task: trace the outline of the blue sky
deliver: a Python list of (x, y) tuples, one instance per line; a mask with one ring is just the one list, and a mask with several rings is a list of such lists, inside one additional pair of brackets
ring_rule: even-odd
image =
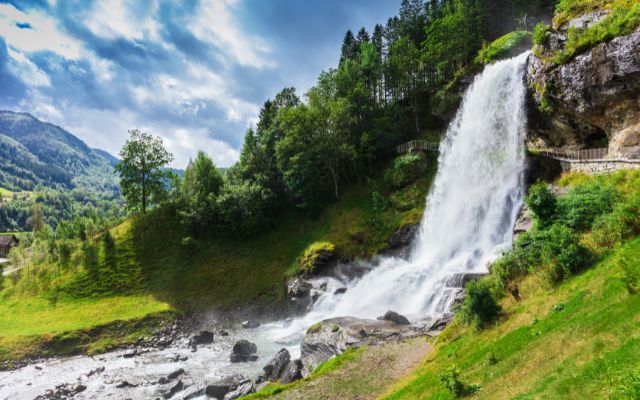
[(52, 0), (4, 2), (0, 0), (0, 108), (28, 112), (39, 118), (62, 126), (92, 145), (116, 154), (126, 139), (128, 129), (138, 128), (161, 136), (175, 156), (174, 166), (181, 167), (200, 149), (210, 153), (219, 166), (229, 166), (236, 160), (248, 125), (255, 123), (261, 104), (285, 86), (295, 86), (300, 95), (313, 85), (320, 71), (336, 66), (344, 33), (348, 28), (356, 31), (363, 25), (371, 32), (375, 23), (383, 23), (398, 11), (400, 0), (198, 0), (194, 1), (122, 0), (78, 1)]

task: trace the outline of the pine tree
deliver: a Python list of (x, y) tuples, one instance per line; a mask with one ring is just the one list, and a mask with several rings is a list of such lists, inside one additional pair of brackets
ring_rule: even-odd
[(349, 59), (353, 60), (357, 59), (358, 55), (358, 44), (351, 30), (348, 30), (345, 35), (342, 46), (340, 64), (342, 64), (345, 60)]

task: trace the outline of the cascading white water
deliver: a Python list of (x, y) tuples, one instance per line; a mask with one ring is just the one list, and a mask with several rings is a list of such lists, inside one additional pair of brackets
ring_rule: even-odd
[(523, 197), (525, 116), (524, 107), (525, 90), (523, 78), (528, 52), (517, 57), (488, 66), (475, 80), (464, 96), (463, 103), (455, 119), (451, 124), (441, 145), (438, 172), (428, 199), (419, 234), (414, 242), (409, 259), (386, 258), (360, 279), (348, 283), (348, 290), (342, 295), (327, 294), (319, 299), (310, 313), (283, 329), (277, 329), (274, 333), (281, 337), (297, 333), (319, 320), (341, 316), (374, 318), (389, 310), (408, 315), (417, 314), (435, 316), (449, 310), (455, 291), (445, 285), (446, 278), (457, 273), (486, 272), (488, 263), (503, 250), (511, 245), (513, 225)]

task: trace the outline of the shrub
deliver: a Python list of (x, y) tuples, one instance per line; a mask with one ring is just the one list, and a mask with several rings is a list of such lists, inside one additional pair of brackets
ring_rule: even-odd
[(579, 237), (569, 228), (563, 225), (556, 224), (546, 230), (539, 232), (540, 238), (543, 244), (540, 259), (544, 265), (543, 272), (552, 283), (557, 283), (582, 270), (589, 260), (589, 252), (580, 242)]
[(447, 369), (440, 376), (440, 380), (447, 389), (456, 397), (460, 397), (470, 395), (478, 392), (481, 388), (478, 384), (466, 385), (460, 378), (460, 372), (456, 365), (452, 365)]
[(492, 292), (492, 285), (490, 279), (481, 279), (481, 280), (469, 282), (466, 286), (466, 297), (464, 302), (461, 307), (461, 314), (463, 322), (467, 324), (473, 323), (479, 327), (488, 324), (496, 319), (501, 309), (497, 303)]
[(219, 214), (222, 229), (233, 232), (238, 236), (247, 236), (258, 233), (270, 226), (271, 222), (269, 214), (269, 206), (272, 198), (272, 194), (269, 190), (258, 184), (245, 181), (237, 184), (233, 183), (226, 184), (221, 193), (216, 200), (216, 208)]
[(421, 177), (421, 175), (425, 173), (427, 166), (425, 154), (415, 154), (409, 153), (395, 159), (392, 167), (385, 172), (385, 182), (393, 188), (401, 188)]
[(525, 201), (534, 214), (537, 222), (542, 227), (549, 225), (553, 219), (556, 213), (557, 203), (556, 197), (551, 192), (545, 183), (540, 182), (533, 185), (530, 189)]
[(615, 203), (616, 193), (611, 189), (607, 187), (601, 186), (596, 183), (589, 183), (576, 186), (565, 195), (558, 199), (557, 208), (558, 220), (570, 227), (578, 231), (585, 231), (592, 228), (594, 221), (602, 215), (611, 212)]
[(539, 45), (545, 46), (549, 43), (550, 33), (551, 26), (543, 22), (540, 22), (535, 26), (533, 36), (533, 40), (534, 44)]
[(623, 273), (622, 277), (622, 281), (630, 294), (636, 293), (640, 288), (640, 268), (637, 266), (633, 266), (627, 259), (627, 258), (621, 255), (616, 260), (617, 265), (622, 269)]

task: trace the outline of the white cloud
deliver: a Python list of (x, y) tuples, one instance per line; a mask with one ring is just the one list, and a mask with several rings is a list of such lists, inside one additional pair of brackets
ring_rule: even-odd
[[(23, 52), (27, 53), (45, 50), (51, 51), (67, 59), (73, 60), (77, 60), (81, 58), (83, 53), (83, 47), (81, 42), (72, 38), (59, 30), (54, 19), (37, 11), (23, 12), (8, 4), (0, 4), (0, 36), (3, 36), (8, 45)], [(19, 23), (28, 23), (32, 28), (21, 28), (16, 25)]]
[(128, 40), (137, 41), (147, 38), (154, 39), (158, 39), (158, 24), (154, 17), (158, 8), (158, 2), (154, 1), (148, 14), (139, 17), (133, 14), (132, 10), (136, 3), (130, 0), (102, 0), (95, 3), (86, 20), (85, 25), (91, 32), (100, 37), (110, 39), (124, 38)]
[(11, 59), (8, 64), (10, 72), (24, 82), (28, 86), (34, 87), (41, 86), (50, 86), (51, 84), (49, 77), (45, 72), (38, 68), (38, 66), (30, 60), (22, 53), (11, 48), (8, 48), (8, 54)]
[(271, 49), (261, 38), (247, 35), (237, 21), (232, 12), (238, 1), (234, 0), (203, 0), (199, 3), (193, 19), (189, 25), (192, 32), (197, 38), (205, 42), (214, 44), (223, 55), (229, 56), (241, 65), (260, 69), (274, 67), (275, 63), (270, 57)]

